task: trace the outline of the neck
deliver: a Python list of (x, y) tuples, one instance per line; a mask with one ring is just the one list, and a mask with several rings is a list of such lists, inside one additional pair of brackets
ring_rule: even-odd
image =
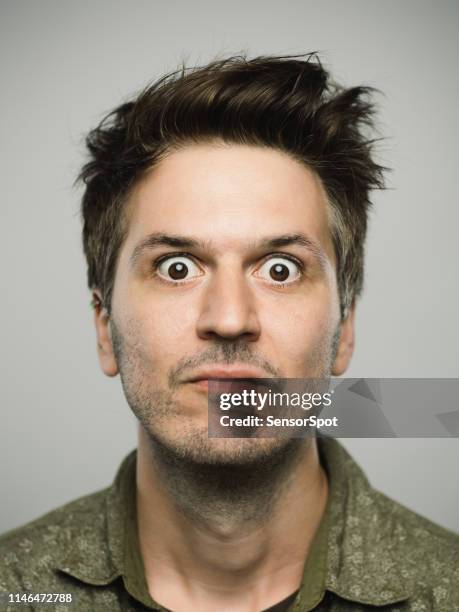
[[(291, 440), (285, 448), (267, 458), (242, 465), (204, 464), (183, 459), (159, 443), (151, 440), (142, 428), (139, 439), (137, 471), (137, 500), (140, 547), (150, 593), (164, 605), (184, 609), (182, 601), (199, 600), (199, 592), (211, 591), (222, 596), (235, 590), (253, 592), (258, 605), (265, 601), (272, 605), (298, 588), (307, 553), (324, 511), (327, 497), (327, 481), (320, 464), (315, 439)], [(166, 600), (166, 583), (177, 593), (182, 589), (183, 599)]]

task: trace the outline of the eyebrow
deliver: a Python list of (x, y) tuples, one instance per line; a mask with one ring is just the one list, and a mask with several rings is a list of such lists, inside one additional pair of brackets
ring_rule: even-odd
[(168, 246), (181, 249), (201, 248), (202, 249), (206, 247), (204, 242), (193, 238), (176, 235), (173, 235), (161, 233), (152, 233), (138, 243), (134, 249), (130, 257), (130, 262), (133, 267), (144, 252), (152, 249), (158, 246)]
[(327, 263), (327, 257), (325, 252), (321, 246), (304, 234), (300, 233), (294, 233), (290, 234), (286, 234), (270, 238), (263, 239), (260, 244), (261, 247), (269, 249), (274, 249), (292, 245), (297, 245), (307, 249), (318, 261), (321, 267), (325, 267)]
[[(180, 249), (208, 249), (210, 245), (209, 241), (204, 241), (191, 237), (155, 232), (142, 239), (135, 247), (130, 257), (130, 262), (133, 267), (145, 251), (151, 250), (159, 246), (167, 246)], [(276, 249), (288, 246), (295, 245), (302, 247), (310, 251), (317, 260), (321, 268), (325, 268), (328, 260), (324, 250), (314, 241), (304, 234), (300, 233), (290, 233), (277, 236), (269, 237), (264, 238), (254, 244), (255, 248), (260, 249)]]

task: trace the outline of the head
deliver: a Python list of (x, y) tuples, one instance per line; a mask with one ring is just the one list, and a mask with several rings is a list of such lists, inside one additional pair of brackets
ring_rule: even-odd
[(207, 402), (205, 384), (192, 381), (214, 366), (250, 369), (254, 377), (317, 377), (343, 374), (351, 359), (354, 342), (354, 309), (363, 284), (363, 256), (371, 189), (382, 186), (382, 168), (372, 160), (372, 143), (363, 132), (371, 125), (372, 111), (369, 88), (344, 89), (333, 83), (314, 55), (305, 59), (262, 57), (250, 61), (237, 57), (169, 75), (108, 115), (86, 139), (91, 157), (80, 175), (86, 186), (82, 207), (84, 248), (88, 263), (88, 281), (94, 297), (100, 363), (107, 376), (120, 373), (128, 402), (150, 437), (184, 455), (238, 461), (277, 449), (282, 442), (270, 440), (208, 440), (207, 435)]

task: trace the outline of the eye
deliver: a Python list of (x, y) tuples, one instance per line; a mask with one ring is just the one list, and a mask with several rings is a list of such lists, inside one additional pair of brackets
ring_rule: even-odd
[(159, 275), (160, 276), (169, 281), (182, 281), (191, 279), (201, 275), (201, 270), (192, 259), (186, 256), (171, 256), (164, 259), (156, 266), (156, 270)]
[(263, 265), (257, 270), (257, 276), (260, 276), (266, 280), (273, 281), (276, 283), (290, 283), (298, 279), (301, 275), (301, 268), (299, 264), (288, 258), (277, 256), (278, 257), (273, 257), (263, 263)]

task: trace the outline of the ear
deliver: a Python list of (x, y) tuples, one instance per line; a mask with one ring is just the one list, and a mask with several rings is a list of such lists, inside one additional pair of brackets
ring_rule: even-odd
[(113, 349), (110, 328), (110, 320), (108, 312), (103, 305), (101, 295), (98, 290), (93, 290), (94, 320), (97, 338), (97, 348), (100, 366), (103, 372), (108, 376), (112, 377), (118, 375), (118, 368)]
[(332, 369), (332, 374), (335, 376), (341, 376), (347, 369), (351, 360), (354, 351), (355, 335), (354, 321), (355, 313), (355, 302), (353, 302), (346, 317), (341, 324), (341, 331), (336, 354)]

